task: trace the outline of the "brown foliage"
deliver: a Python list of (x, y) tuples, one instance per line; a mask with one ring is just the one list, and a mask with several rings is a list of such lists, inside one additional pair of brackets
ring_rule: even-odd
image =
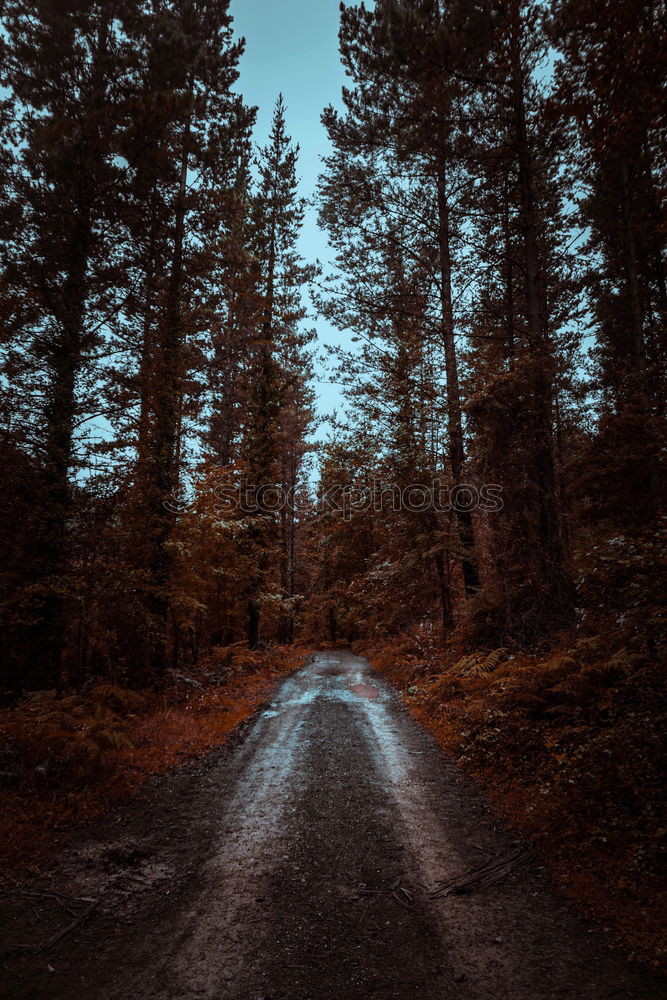
[(92, 685), (81, 693), (57, 696), (55, 692), (37, 692), (25, 698), (17, 707), (0, 711), (0, 878), (43, 861), (63, 834), (80, 822), (102, 815), (110, 806), (132, 795), (149, 775), (162, 772), (222, 744), (234, 728), (267, 698), (275, 681), (298, 666), (304, 654), (291, 647), (277, 647), (262, 655), (236, 649), (224, 676), (212, 672), (210, 664), (185, 686), (177, 683), (158, 695), (154, 692), (141, 693), (107, 684)]
[(659, 930), (665, 907), (665, 885), (662, 879), (667, 822), (663, 800), (663, 777), (667, 762), (663, 737), (667, 715), (664, 668), (667, 645), (663, 639), (658, 656), (647, 653), (648, 636), (633, 629), (611, 628), (602, 633), (568, 635), (547, 655), (510, 654), (502, 651), (473, 653), (457, 659), (453, 649), (429, 663), (406, 654), (412, 640), (403, 638), (373, 657), (374, 665), (402, 687), (406, 701), (417, 718), (429, 727), (445, 750), (481, 781), (501, 812), (533, 840), (568, 890), (613, 924), (637, 955), (662, 963), (667, 955)]

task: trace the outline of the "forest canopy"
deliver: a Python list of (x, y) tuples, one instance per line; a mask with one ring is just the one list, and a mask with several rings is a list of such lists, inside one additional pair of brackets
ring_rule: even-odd
[[(0, 490), (0, 687), (9, 698), (27, 690), (80, 686), (92, 677), (139, 688), (161, 684), (168, 671), (190, 671), (228, 647), (387, 638), (417, 629), (468, 649), (543, 648), (571, 628), (624, 629), (637, 648), (664, 651), (666, 621), (654, 602), (664, 578), (665, 389), (666, 379), (664, 2), (613, 3), (608, 0), (387, 0), (341, 7), (340, 54), (348, 79), (341, 99), (322, 111), (329, 142), (316, 195), (317, 210), (333, 254), (323, 268), (301, 256), (299, 238), (307, 206), (299, 185), (299, 149), (282, 96), (277, 98), (269, 140), (259, 148), (252, 137), (256, 112), (240, 94), (239, 61), (245, 42), (235, 35), (228, 0), (69, 0), (63, 3), (8, 0), (2, 6), (0, 93)], [(327, 368), (345, 386), (346, 412), (318, 431), (316, 313), (343, 333)], [(246, 504), (231, 502), (248, 484), (264, 491)], [(328, 502), (334, 490), (348, 497), (343, 506)], [(377, 504), (378, 490), (401, 500)]]

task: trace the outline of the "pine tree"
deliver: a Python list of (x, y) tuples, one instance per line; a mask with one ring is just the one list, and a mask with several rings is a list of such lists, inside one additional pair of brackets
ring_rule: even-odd
[(570, 360), (563, 295), (567, 296), (565, 236), (559, 199), (556, 151), (547, 118), (538, 75), (546, 44), (539, 5), (509, 0), (497, 3), (483, 2), (459, 6), (456, 53), (451, 56), (451, 70), (471, 81), (468, 113), (476, 124), (467, 153), (470, 172), (475, 179), (474, 200), (479, 216), (477, 231), (486, 273), (482, 286), (485, 298), (472, 309), (474, 343), (487, 345), (474, 361), (480, 380), (470, 409), (476, 425), (479, 459), (486, 473), (507, 486), (504, 522), (497, 520), (495, 550), (502, 566), (500, 608), (510, 632), (524, 636), (572, 619), (574, 595), (570, 576), (554, 451), (554, 399)]
[(203, 388), (194, 371), (207, 367), (229, 259), (238, 253), (234, 233), (240, 211), (239, 174), (247, 157), (250, 128), (255, 115), (232, 90), (243, 43), (233, 41), (227, 0), (211, 0), (205, 3), (165, 4), (129, 25), (142, 58), (136, 107), (125, 140), (125, 156), (134, 166), (126, 197), (126, 218), (133, 251), (128, 277), (128, 303), (122, 335), (129, 325), (136, 347), (131, 356), (137, 460), (132, 506), (136, 535), (136, 564), (144, 599), (146, 644), (136, 666), (144, 677), (160, 677), (166, 668), (170, 634), (178, 637), (178, 623), (171, 619), (173, 516), (164, 504), (178, 496), (183, 482), (186, 423), (200, 412)]
[[(481, 391), (491, 401), (494, 383), (501, 390), (493, 406), (507, 409), (506, 429), (513, 435), (512, 456), (517, 465), (515, 482), (528, 484), (515, 498), (514, 528), (508, 520), (505, 543), (512, 564), (525, 566), (513, 588), (505, 578), (505, 610), (511, 629), (523, 634), (572, 619), (574, 594), (569, 572), (554, 453), (554, 399), (558, 377), (569, 359), (561, 353), (559, 340), (561, 283), (555, 273), (563, 261), (563, 232), (554, 234), (560, 219), (555, 174), (556, 163), (538, 78), (545, 48), (540, 6), (523, 0), (483, 1), (456, 6), (454, 41), (444, 59), (446, 70), (470, 83), (464, 112), (474, 126), (467, 150), (468, 169), (474, 180), (475, 205), (490, 201), (502, 251), (493, 253), (504, 290), (504, 334), (507, 374)], [(501, 413), (494, 413), (491, 434), (497, 434)], [(474, 413), (479, 427), (482, 415), (478, 404)], [(488, 223), (483, 214), (477, 232)]]
[(564, 129), (568, 131), (572, 149), (571, 196), (579, 201), (578, 222), (588, 234), (587, 246), (582, 248), (589, 265), (586, 281), (597, 339), (594, 378), (601, 395), (601, 433), (595, 459), (604, 470), (599, 499), (602, 509), (618, 523), (640, 522), (655, 514), (660, 494), (660, 448), (664, 435), (667, 299), (665, 277), (664, 207), (659, 193), (664, 185), (665, 94), (661, 40), (665, 14), (663, 3), (616, 6), (597, 0), (580, 3), (559, 2), (552, 5), (551, 37), (562, 55), (556, 67), (557, 91), (554, 100)]
[[(454, 244), (460, 240), (460, 218), (456, 212), (455, 195), (463, 182), (457, 122), (462, 89), (454, 79), (433, 71), (433, 50), (438, 53), (445, 30), (437, 5), (379, 4), (373, 12), (354, 7), (342, 9), (341, 55), (356, 88), (344, 91), (346, 113), (342, 118), (330, 107), (323, 117), (336, 153), (327, 160), (328, 177), (323, 188), (323, 220), (332, 234), (340, 233), (341, 243), (354, 237), (345, 233), (351, 220), (357, 221), (361, 204), (370, 212), (386, 213), (389, 232), (393, 218), (401, 217), (405, 254), (426, 253), (433, 280), (429, 319), (439, 318), (434, 332), (442, 343), (447, 400), (449, 473), (454, 481), (463, 481), (466, 460), (454, 305)], [(470, 511), (457, 511), (462, 571), (466, 594), (471, 597), (480, 585), (474, 550), (474, 531)], [(351, 196), (337, 204), (341, 187), (348, 187)]]
[[(314, 275), (313, 268), (304, 264), (298, 252), (297, 243), (303, 219), (304, 205), (298, 194), (297, 166), (299, 151), (286, 131), (284, 102), (280, 95), (275, 106), (269, 143), (257, 154), (258, 182), (252, 199), (250, 245), (253, 256), (257, 286), (262, 298), (261, 315), (248, 374), (247, 412), (243, 452), (244, 465), (250, 486), (258, 488), (277, 484), (290, 491), (297, 486), (299, 470), (303, 459), (303, 437), (312, 420), (311, 412), (312, 400), (304, 386), (310, 370), (306, 344), (313, 337), (300, 331), (305, 315), (300, 294)], [(248, 641), (252, 649), (259, 642), (261, 601), (276, 552), (283, 566), (281, 584), (284, 597), (290, 598), (294, 524), (286, 509), (280, 520), (268, 511), (258, 510), (249, 540), (255, 554), (255, 570), (248, 594)]]
[(92, 408), (92, 401), (81, 396), (81, 378), (93, 362), (106, 315), (114, 308), (115, 267), (118, 261), (114, 238), (116, 218), (113, 199), (122, 170), (115, 157), (129, 63), (126, 41), (119, 27), (124, 5), (106, 2), (82, 3), (73, 1), (65, 4), (40, 3), (30, 10), (21, 2), (4, 5), (4, 57), (1, 80), (14, 113), (5, 135), (17, 150), (11, 176), (11, 196), (15, 218), (4, 255), (5, 270), (2, 290), (6, 337), (5, 370), (14, 388), (22, 387), (21, 411), (30, 435), (29, 446), (38, 460), (43, 485), (40, 525), (40, 558), (33, 582), (33, 661), (44, 684), (59, 684), (65, 643), (69, 532), (73, 511), (72, 474), (77, 463), (77, 427)]

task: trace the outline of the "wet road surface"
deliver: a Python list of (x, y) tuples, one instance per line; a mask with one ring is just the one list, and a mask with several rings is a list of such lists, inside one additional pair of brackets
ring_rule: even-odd
[(83, 896), (102, 893), (100, 913), (43, 959), (9, 963), (3, 996), (106, 1000), (227, 1000), (450, 1000), (616, 1000), (665, 996), (663, 984), (610, 949), (604, 929), (588, 923), (573, 905), (559, 897), (538, 865), (530, 862), (474, 895), (432, 897), (438, 885), (485, 862), (508, 855), (519, 846), (479, 793), (447, 760), (428, 734), (415, 724), (394, 694), (366, 661), (343, 651), (314, 654), (304, 668), (280, 683), (273, 700), (252, 721), (236, 744), (177, 776), (158, 780), (145, 801), (133, 803), (91, 842), (82, 842), (60, 871), (60, 885)]

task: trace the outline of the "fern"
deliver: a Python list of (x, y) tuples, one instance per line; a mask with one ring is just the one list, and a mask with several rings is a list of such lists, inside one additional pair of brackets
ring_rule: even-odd
[(455, 665), (452, 672), (457, 676), (462, 677), (471, 677), (482, 676), (497, 670), (499, 666), (507, 660), (508, 652), (505, 648), (500, 648), (489, 653), (481, 652), (470, 654), (459, 659)]
[(545, 674), (566, 676), (576, 671), (579, 665), (573, 657), (567, 654), (556, 654), (547, 660), (539, 664), (540, 672)]
[(146, 699), (139, 693), (109, 684), (103, 684), (95, 687), (90, 691), (89, 696), (92, 702), (100, 707), (122, 715), (136, 714), (144, 709), (146, 705)]

